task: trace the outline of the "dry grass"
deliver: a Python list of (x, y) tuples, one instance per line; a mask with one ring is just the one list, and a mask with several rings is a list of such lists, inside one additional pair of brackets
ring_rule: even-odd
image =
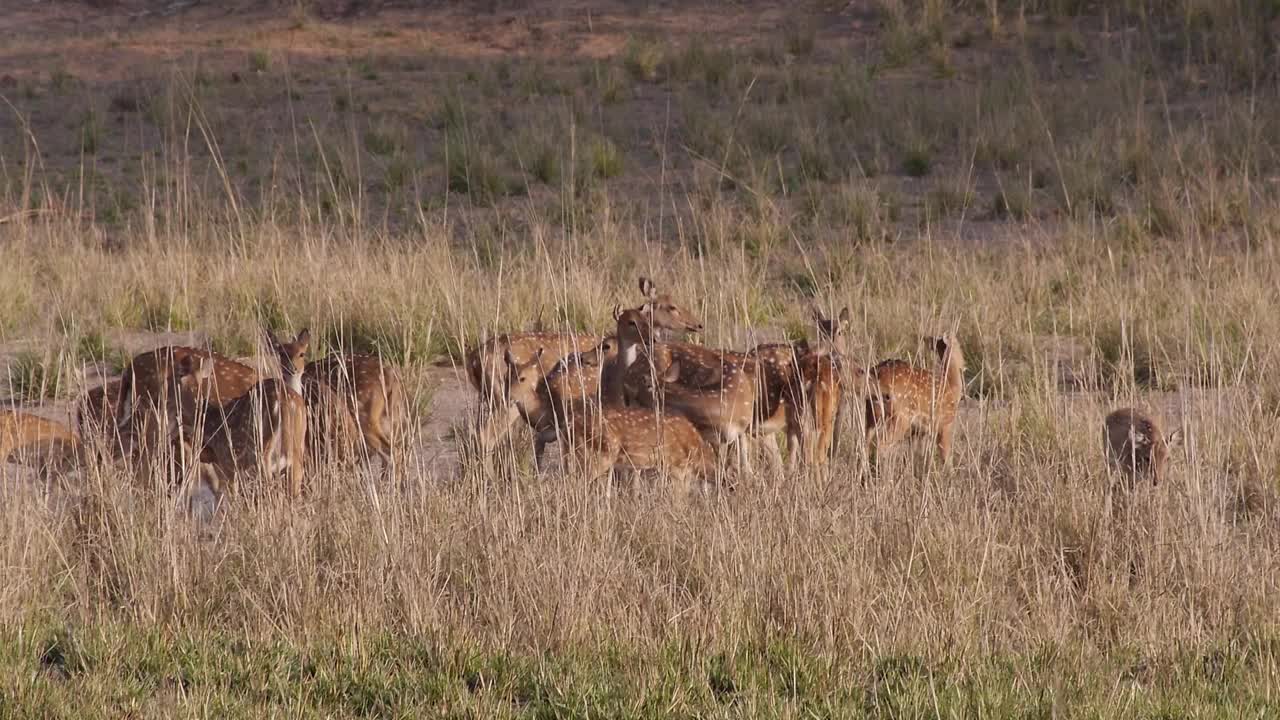
[[(1077, 3), (982, 3), (976, 15), (942, 2), (883, 3), (886, 31), (837, 67), (823, 16), (787, 24), (759, 47), (722, 49), (635, 32), (614, 58), (593, 67), (466, 62), (466, 78), (408, 112), (365, 85), (302, 91), (293, 119), (247, 139), (234, 88), (179, 69), (160, 88), (111, 111), (148, 116), (141, 154), (125, 147), (108, 115), (85, 115), (0, 145), (0, 331), (13, 397), (75, 396), (82, 365), (117, 364), (135, 332), (198, 329), (231, 354), (253, 353), (259, 325), (311, 329), (322, 346), (376, 351), (404, 365), (415, 416), (411, 457), (390, 480), (370, 470), (324, 470), (300, 504), (236, 496), (214, 524), (193, 523), (176, 491), (137, 487), (122, 468), (93, 466), (46, 490), (8, 466), (0, 512), (1, 713), (164, 716), (201, 707), (223, 714), (638, 716), (1237, 716), (1263, 713), (1277, 693), (1280, 534), (1276, 280), (1280, 275), (1275, 78), (1255, 59), (1275, 52), (1239, 23), (1275, 18), (1246, 4), (1129, 3), (1111, 19), (1175, 46), (1117, 45)], [(526, 432), (498, 459), (484, 463), (440, 431), (472, 421), (448, 365), (487, 334), (517, 328), (607, 329), (613, 303), (633, 303), (643, 273), (704, 319), (708, 345), (732, 346), (805, 327), (810, 305), (854, 308), (850, 347), (858, 363), (916, 352), (919, 336), (956, 328), (970, 364), (952, 468), (906, 451), (878, 477), (866, 473), (857, 423), (850, 419), (832, 468), (779, 477), (762, 472), (723, 496), (689, 498), (659, 478), (606, 494), (556, 470), (534, 477)], [(1163, 485), (1120, 492), (1102, 461), (1102, 417), (1115, 405), (1145, 405), (1188, 433)], [(298, 58), (260, 39), (234, 65), (259, 100)], [(361, 74), (389, 84), (421, 67), (364, 54)], [(519, 126), (501, 111), (504, 93), (519, 92), (539, 121)], [(20, 123), (45, 111), (40, 94), (14, 112)], [(680, 100), (654, 115), (654, 92)], [(326, 32), (327, 24), (309, 20), (290, 32)]]

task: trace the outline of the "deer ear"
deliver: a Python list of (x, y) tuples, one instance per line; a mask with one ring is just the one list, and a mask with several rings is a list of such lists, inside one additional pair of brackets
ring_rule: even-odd
[(508, 347), (505, 352), (504, 357), (505, 362), (508, 366), (513, 368), (517, 366), (518, 364), (515, 357)]
[(304, 350), (309, 346), (310, 340), (310, 335), (309, 328), (303, 328), (297, 335), (295, 343), (301, 346)]
[(1165, 441), (1167, 446), (1172, 447), (1180, 446), (1184, 440), (1183, 430), (1180, 428), (1173, 431), (1166, 436)]
[(945, 334), (933, 338), (932, 342), (935, 352), (940, 357), (944, 357), (949, 347), (949, 343)]
[(812, 318), (815, 322), (820, 324), (826, 321), (826, 318), (819, 307), (816, 305), (810, 305), (810, 311)]
[(656, 285), (652, 280), (647, 277), (641, 276), (639, 279), (639, 284), (642, 295), (651, 300), (656, 299), (658, 294)]
[(612, 315), (615, 322), (619, 320), (623, 312), (620, 304), (614, 304), (612, 311)]
[(850, 310), (847, 306), (841, 309), (838, 319), (841, 324), (845, 324), (851, 322), (851, 314)]

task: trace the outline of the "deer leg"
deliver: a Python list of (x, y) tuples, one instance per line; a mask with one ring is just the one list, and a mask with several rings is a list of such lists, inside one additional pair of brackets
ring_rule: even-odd
[(837, 403), (835, 420), (834, 421), (832, 431), (829, 435), (829, 449), (827, 453), (828, 457), (833, 457), (839, 453), (841, 436), (843, 431), (846, 414), (844, 397), (841, 397)]
[(546, 446), (551, 443), (556, 442), (558, 438), (558, 434), (554, 428), (550, 430), (536, 431), (534, 443), (534, 462), (535, 474), (541, 474), (545, 468), (543, 464), (545, 456)]
[(761, 436), (761, 441), (765, 447), (765, 456), (768, 467), (768, 471), (772, 474), (781, 475), (784, 469), (782, 456), (775, 433), (768, 433)]
[(809, 430), (805, 424), (804, 409), (795, 404), (789, 403), (786, 409), (786, 430), (788, 441), (788, 470), (793, 473), (799, 470), (802, 460), (806, 463), (810, 461), (808, 454), (811, 450), (807, 437)]
[(868, 428), (868, 452), (872, 473), (876, 472), (882, 452), (899, 443), (908, 433), (911, 429), (910, 421), (899, 415), (894, 414), (884, 418), (883, 422)]
[(737, 447), (739, 471), (741, 476), (745, 478), (751, 474), (752, 468), (750, 457), (750, 450), (745, 433), (739, 432), (733, 442)]
[(488, 412), (481, 415), (478, 432), (481, 449), (486, 454), (492, 452), (499, 441), (506, 437), (519, 416), (519, 408), (513, 404), (507, 404), (491, 408)]
[(950, 465), (950, 461), (953, 427), (953, 423), (949, 422), (941, 425), (937, 432), (936, 441), (938, 452), (941, 458), (944, 467)]

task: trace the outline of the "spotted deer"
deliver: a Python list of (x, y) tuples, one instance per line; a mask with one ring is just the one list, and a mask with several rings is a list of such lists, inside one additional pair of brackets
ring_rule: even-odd
[(715, 453), (703, 436), (687, 418), (649, 408), (629, 407), (599, 402), (592, 397), (591, 387), (598, 384), (602, 368), (597, 359), (564, 358), (548, 371), (542, 362), (543, 352), (525, 363), (518, 363), (512, 354), (506, 358), (509, 370), (507, 397), (527, 413), (539, 409), (545, 414), (558, 414), (558, 419), (546, 430), (562, 436), (561, 451), (567, 466), (571, 461), (590, 480), (597, 480), (615, 471), (669, 471), (679, 482), (688, 482), (695, 478), (707, 481), (715, 471)]
[(302, 374), (302, 394), (309, 408), (313, 435), (308, 436), (314, 453), (318, 453), (321, 446), (326, 446), (340, 457), (354, 449), (366, 458), (376, 455), (382, 458), (385, 469), (391, 470), (396, 456), (397, 442), (407, 423), (407, 400), (399, 368), (374, 355), (358, 353), (330, 354), (325, 358), (308, 363)]
[[(267, 335), (269, 346), (280, 362), (283, 379), (270, 378), (261, 380), (240, 397), (224, 405), (207, 404), (199, 425), (197, 448), (200, 461), (212, 465), (211, 491), (220, 499), (242, 471), (254, 473), (261, 482), (283, 474), (288, 494), (295, 498), (302, 495), (307, 417), (301, 382), (310, 335), (304, 329), (293, 342), (283, 343), (271, 335)], [(206, 356), (190, 355), (177, 363), (179, 382), (174, 385), (174, 400), (194, 404), (198, 398), (210, 396), (209, 386), (216, 372), (215, 361)]]
[(81, 464), (84, 458), (84, 449), (80, 440), (74, 432), (64, 424), (25, 412), (7, 410), (0, 412), (0, 463), (16, 461), (31, 465), (45, 473), (66, 472)]
[[(488, 413), (481, 421), (480, 438), (482, 449), (491, 450), (518, 419), (523, 417), (538, 434), (539, 416), (526, 413), (504, 401), (506, 394), (503, 390), (509, 374), (508, 355), (518, 366), (527, 363), (537, 351), (541, 353), (541, 361), (548, 369), (561, 359), (571, 355), (594, 352), (610, 343), (608, 339), (595, 335), (560, 335), (540, 333), (528, 333), (517, 336), (502, 336), (487, 343), (469, 357), (468, 368), (472, 383), (481, 393), (482, 407), (488, 407)], [(638, 308), (651, 317), (653, 326), (661, 331), (680, 332), (699, 332), (703, 325), (668, 295), (659, 293), (654, 282), (641, 276), (639, 284), (646, 301)], [(502, 364), (500, 374), (494, 375), (491, 369), (494, 354)], [(535, 439), (535, 459), (540, 462), (541, 456)], [(611, 362), (605, 369), (606, 374), (615, 372)], [(612, 354), (614, 350), (608, 349), (605, 354)]]
[[(138, 460), (137, 469), (142, 477), (150, 477), (159, 469), (161, 460), (168, 456), (171, 470), (186, 456), (189, 435), (197, 420), (203, 417), (203, 404), (223, 406), (245, 395), (259, 380), (257, 370), (214, 352), (189, 347), (175, 346), (160, 348), (135, 356), (124, 371), (115, 403), (117, 431), (132, 439), (132, 449)], [(197, 366), (207, 368), (207, 378), (200, 386), (204, 395), (187, 397), (177, 389), (185, 374)]]
[[(481, 397), (482, 406), (501, 404), (503, 383), (506, 377), (505, 356), (509, 351), (519, 363), (528, 362), (538, 350), (543, 351), (543, 361), (552, 364), (570, 354), (589, 351), (600, 343), (602, 338), (595, 334), (532, 332), (503, 334), (489, 339), (469, 353), (466, 360), (468, 379)], [(639, 277), (639, 286), (645, 300), (642, 306), (670, 320), (671, 328), (689, 332), (699, 332), (703, 325), (671, 299), (670, 294), (660, 293), (656, 284), (647, 277)]]
[(850, 322), (850, 311), (845, 307), (836, 319), (830, 319), (814, 307), (813, 316), (817, 329), (816, 342), (776, 343), (756, 346), (750, 353), (759, 363), (760, 379), (757, 391), (754, 433), (763, 437), (776, 466), (781, 463), (775, 434), (785, 431), (788, 439), (788, 466), (795, 470), (802, 458), (809, 464), (823, 463), (831, 451), (843, 386), (843, 361), (844, 329)]
[(784, 404), (787, 413), (786, 426), (791, 467), (796, 467), (800, 461), (812, 465), (825, 464), (833, 451), (843, 387), (842, 371), (836, 356), (811, 353), (797, 360), (796, 380), (787, 385), (788, 395)]
[(1159, 484), (1163, 477), (1170, 449), (1181, 442), (1181, 430), (1165, 434), (1160, 424), (1154, 417), (1134, 408), (1122, 408), (1107, 414), (1104, 424), (1104, 444), (1109, 462), (1132, 482), (1142, 478), (1150, 478), (1153, 484)]
[[(586, 403), (599, 403), (602, 375), (613, 371), (617, 358), (617, 343), (613, 337), (607, 337), (592, 351), (567, 355), (548, 368), (544, 362), (545, 352), (538, 353), (528, 363), (521, 363), (513, 353), (508, 353), (505, 359), (508, 371), (504, 391), (506, 405), (521, 416), (534, 432), (535, 469), (541, 469), (547, 445), (562, 438), (573, 413)], [(536, 365), (538, 373), (530, 370)]]
[(938, 359), (938, 367), (932, 371), (914, 367), (901, 359), (883, 361), (870, 370), (866, 383), (865, 414), (868, 451), (873, 466), (880, 451), (897, 443), (911, 433), (933, 436), (937, 449), (944, 463), (949, 462), (954, 424), (959, 402), (963, 395), (965, 360), (960, 346), (954, 335), (949, 333), (933, 340), (933, 347)]
[(749, 474), (751, 466), (745, 437), (752, 428), (759, 377), (758, 362), (746, 354), (712, 350), (684, 343), (663, 343), (655, 341), (653, 316), (642, 308), (620, 312), (617, 316), (617, 335), (621, 371), (614, 376), (605, 390), (605, 402), (617, 406), (630, 404), (684, 416), (716, 445), (737, 447), (740, 471)]

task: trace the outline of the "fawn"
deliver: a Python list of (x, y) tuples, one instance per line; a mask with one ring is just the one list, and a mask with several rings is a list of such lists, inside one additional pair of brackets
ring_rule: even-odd
[(927, 434), (935, 439), (938, 453), (946, 464), (950, 458), (953, 430), (959, 402), (964, 392), (964, 376), (965, 360), (959, 344), (954, 335), (949, 333), (932, 341), (939, 366), (933, 371), (917, 368), (899, 359), (883, 361), (870, 370), (867, 380), (865, 406), (866, 416), (866, 436), (870, 458), (873, 466), (878, 452), (897, 443), (910, 433)]

